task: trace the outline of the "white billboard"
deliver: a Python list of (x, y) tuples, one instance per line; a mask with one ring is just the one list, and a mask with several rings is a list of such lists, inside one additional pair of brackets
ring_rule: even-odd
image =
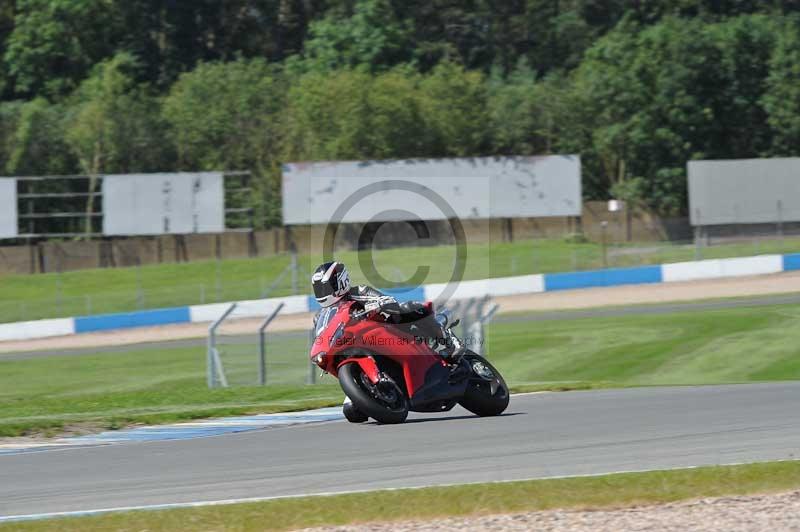
[(0, 178), (0, 238), (13, 238), (18, 235), (17, 212), (17, 187), (15, 179), (5, 178)]
[(283, 219), (285, 224), (323, 224), (333, 221), (349, 223), (406, 220), (409, 212), (421, 220), (440, 220), (453, 217), (468, 218), (575, 216), (581, 215), (581, 163), (578, 155), (561, 156), (394, 160), (386, 161), (291, 163), (283, 166)]
[(769, 159), (713, 160), (688, 161), (689, 202), (691, 225), (698, 226), (730, 224), (773, 223), (792, 221), (800, 221), (800, 158), (775, 158)]
[(146, 174), (108, 175), (103, 177), (103, 233), (107, 235), (147, 235), (170, 234), (207, 233), (223, 232), (225, 228), (224, 179), (222, 173), (171, 173), (167, 174)]

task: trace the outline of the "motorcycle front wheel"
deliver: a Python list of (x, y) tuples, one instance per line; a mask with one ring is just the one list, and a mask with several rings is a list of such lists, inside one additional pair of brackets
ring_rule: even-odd
[(463, 397), (459, 400), (460, 405), (478, 416), (496, 416), (502, 414), (506, 409), (510, 400), (510, 392), (502, 376), (497, 369), (482, 356), (470, 351), (463, 356), (462, 362), (468, 365), (472, 374)]
[(405, 395), (396, 383), (390, 380), (380, 382), (376, 384), (371, 383), (361, 368), (357, 363), (347, 363), (338, 370), (339, 383), (344, 392), (350, 399), (357, 410), (383, 424), (396, 424), (404, 422), (409, 412), (409, 404)]

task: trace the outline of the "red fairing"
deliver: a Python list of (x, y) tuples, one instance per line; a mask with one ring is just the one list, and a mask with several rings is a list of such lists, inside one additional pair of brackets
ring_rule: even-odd
[(338, 377), (338, 370), (344, 363), (357, 362), (371, 381), (376, 383), (380, 371), (374, 359), (369, 356), (354, 356), (353, 353), (367, 353), (377, 355), (391, 359), (402, 367), (406, 388), (410, 399), (425, 382), (426, 375), (433, 365), (444, 365), (441, 359), (424, 343), (417, 342), (414, 337), (393, 325), (369, 319), (356, 320), (352, 319), (351, 312), (354, 302), (348, 301), (323, 310), (318, 317), (316, 337), (311, 349), (311, 359), (328, 373)]
[(378, 382), (379, 378), (379, 369), (373, 357), (359, 357), (357, 358), (348, 358), (337, 365), (337, 370), (346, 364), (350, 363), (354, 363), (358, 364), (373, 384)]

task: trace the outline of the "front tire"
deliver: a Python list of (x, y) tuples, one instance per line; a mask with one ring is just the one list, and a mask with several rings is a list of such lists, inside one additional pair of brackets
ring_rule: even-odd
[[(409, 412), (409, 406), (407, 398), (394, 381), (385, 381), (376, 385), (370, 383), (360, 366), (356, 363), (347, 363), (338, 370), (339, 382), (344, 392), (350, 399), (354, 407), (364, 415), (370, 417), (383, 424), (396, 424), (404, 422)], [(378, 385), (384, 388), (378, 389)]]
[(458, 404), (477, 415), (483, 417), (501, 415), (506, 409), (510, 400), (509, 390), (502, 376), (496, 368), (483, 357), (473, 352), (467, 352), (461, 360), (468, 364), (472, 373), (464, 395)]

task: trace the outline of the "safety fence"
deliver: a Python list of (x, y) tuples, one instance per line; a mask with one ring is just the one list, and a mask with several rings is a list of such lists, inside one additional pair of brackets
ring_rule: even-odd
[[(766, 255), (728, 259), (717, 259), (628, 268), (619, 268), (580, 272), (529, 275), (464, 281), (451, 285), (446, 283), (430, 284), (418, 287), (393, 289), (385, 291), (402, 301), (417, 300), (436, 300), (450, 291), (449, 299), (453, 300), (514, 295), (583, 288), (698, 280), (729, 277), (771, 274), (787, 271), (800, 270), (800, 254)], [(127, 313), (15, 323), (0, 324), (0, 340), (20, 340), (99, 331), (179, 323), (205, 323), (215, 321), (230, 308), (230, 302)], [(239, 302), (230, 316), (232, 319), (248, 317), (253, 318), (267, 316), (281, 305), (280, 314), (294, 314), (314, 311), (319, 308), (312, 296), (299, 295)]]
[[(73, 316), (86, 316), (256, 299), (301, 294), (318, 258), (299, 254), (285, 254), (267, 259), (213, 260), (150, 267), (136, 264), (124, 269), (105, 269), (94, 275), (63, 273), (5, 278), (0, 285), (0, 323), (4, 323)], [(469, 246), (468, 278), (482, 278), (617, 269), (705, 260), (763, 255), (782, 255), (800, 252), (800, 237), (783, 237), (713, 240), (710, 246), (704, 240), (697, 243), (610, 243), (604, 245), (558, 240), (532, 240)], [(439, 245), (405, 251), (393, 248), (376, 250), (371, 254), (380, 277), (400, 285), (415, 274), (420, 259), (408, 260), (408, 256), (420, 254), (433, 273), (445, 271), (457, 250), (437, 241)], [(354, 278), (369, 279), (359, 270), (361, 255), (351, 252), (340, 254), (350, 266)], [(0, 247), (0, 264), (7, 254)]]

